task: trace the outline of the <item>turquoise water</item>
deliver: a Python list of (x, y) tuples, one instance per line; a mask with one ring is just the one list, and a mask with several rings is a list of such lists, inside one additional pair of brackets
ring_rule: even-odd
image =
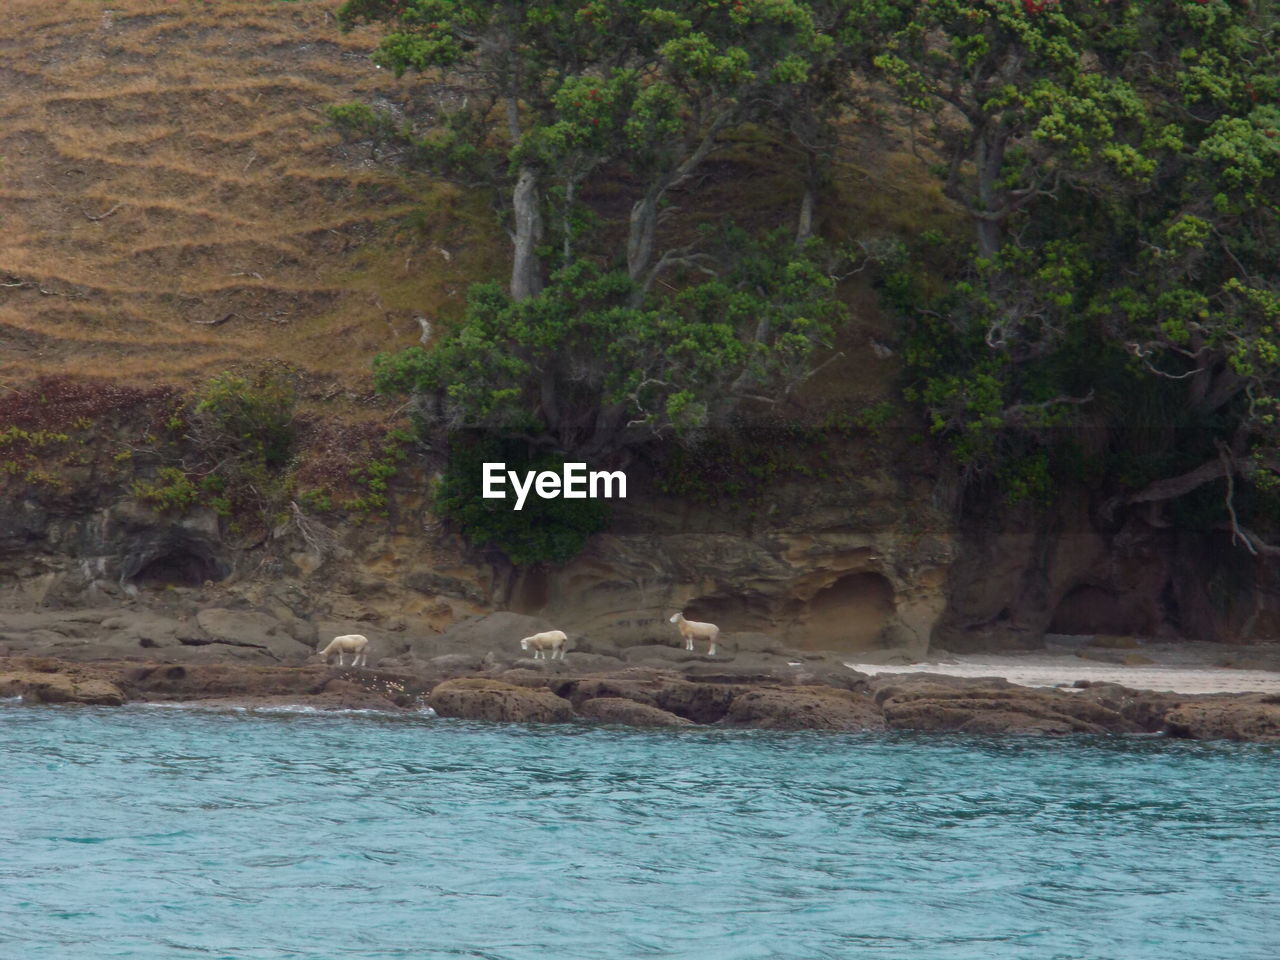
[(673, 957), (719, 960), (858, 958), (1069, 960), (1276, 960), (1280, 946), (1280, 749), (1139, 739), (995, 739), (709, 731), (652, 732), (581, 726), (490, 726), (416, 716), (234, 713), (156, 708), (44, 708), (0, 703), (0, 958), (307, 958), (311, 960), (466, 957), (508, 960)]

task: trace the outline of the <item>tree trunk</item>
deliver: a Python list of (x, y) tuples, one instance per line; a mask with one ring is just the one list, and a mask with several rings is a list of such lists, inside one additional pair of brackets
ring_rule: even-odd
[(653, 258), (658, 212), (658, 200), (662, 191), (655, 184), (646, 192), (645, 196), (634, 204), (631, 212), (627, 254), (628, 272), (631, 279), (638, 283), (643, 284)]
[(805, 180), (798, 218), (796, 237), (796, 245), (800, 246), (813, 236), (813, 214), (820, 177), (819, 160), (814, 150), (806, 150), (806, 163)]
[(977, 179), (979, 216), (977, 222), (978, 247), (980, 256), (986, 259), (994, 258), (1002, 245), (1003, 235), (1003, 218), (997, 219), (993, 216), (1002, 204), (998, 184), (1002, 168), (1006, 137), (1002, 132), (985, 129), (977, 132), (977, 150), (975, 160)]
[(520, 300), (536, 295), (542, 288), (541, 262), (536, 250), (543, 238), (540, 179), (533, 165), (521, 165), (513, 193), (514, 229), (513, 241), (514, 251), (510, 291), (513, 299)]

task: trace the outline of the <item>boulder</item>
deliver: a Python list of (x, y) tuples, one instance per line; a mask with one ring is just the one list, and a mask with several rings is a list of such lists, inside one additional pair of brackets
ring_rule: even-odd
[(924, 674), (912, 674), (878, 678), (870, 684), (875, 700), (880, 706), (890, 728), (929, 731), (959, 731), (973, 733), (1068, 733), (1137, 732), (1142, 728), (1117, 711), (1093, 699), (1074, 693), (1017, 686), (999, 678), (963, 678)]
[(881, 711), (870, 697), (849, 691), (820, 686), (746, 690), (734, 697), (724, 718), (726, 725), (770, 729), (808, 729), (850, 731), (885, 729), (885, 721)]
[(579, 707), (593, 698), (622, 698), (672, 713), (698, 724), (712, 724), (723, 718), (735, 694), (746, 688), (740, 685), (689, 682), (672, 673), (634, 668), (619, 675), (605, 677), (571, 678), (548, 681), (553, 690)]
[(692, 726), (692, 721), (661, 709), (624, 698), (603, 697), (585, 701), (579, 711), (583, 716), (603, 722), (636, 726)]
[(1194, 739), (1218, 739), (1252, 741), (1269, 741), (1280, 740), (1280, 696), (1264, 694), (1246, 695), (1212, 695), (1177, 704), (1164, 716), (1165, 732), (1170, 736)]
[(356, 709), (391, 710), (400, 706), (395, 696), (383, 686), (375, 683), (361, 682), (341, 677), (335, 677), (326, 683), (322, 690), (312, 698), (308, 698), (307, 703), (323, 709)]
[(280, 621), (266, 613), (218, 608), (209, 608), (197, 612), (196, 623), (211, 642), (241, 647), (257, 648), (273, 659), (286, 662), (301, 662), (315, 651), (294, 638)]
[(20, 696), (27, 701), (37, 703), (76, 703), (117, 706), (124, 704), (127, 698), (116, 684), (101, 678), (77, 677), (66, 674), (37, 672), (0, 673), (0, 697)]
[(536, 689), (484, 678), (461, 678), (444, 681), (433, 689), (427, 702), (439, 716), (478, 720), (517, 722), (563, 722), (573, 718), (573, 709), (570, 702), (545, 689)]

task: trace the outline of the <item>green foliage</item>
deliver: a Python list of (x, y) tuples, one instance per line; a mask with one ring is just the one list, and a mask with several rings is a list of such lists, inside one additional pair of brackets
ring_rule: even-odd
[(588, 536), (605, 528), (609, 511), (604, 501), (589, 499), (543, 499), (531, 494), (520, 511), (514, 510), (510, 499), (483, 499), (482, 463), (503, 462), (513, 471), (561, 471), (567, 458), (557, 453), (532, 454), (524, 443), (481, 435), (458, 433), (450, 437), (450, 459), (435, 492), (434, 510), (442, 517), (457, 525), (465, 537), (475, 546), (499, 548), (517, 567), (543, 563), (562, 564), (579, 554)]
[(301, 491), (296, 500), (305, 511), (312, 513), (326, 513), (333, 510), (333, 504), (332, 497), (329, 491), (325, 489), (310, 489)]
[(202, 445), (213, 451), (224, 451), (239, 458), (261, 463), (267, 468), (278, 468), (288, 462), (293, 440), (293, 411), (295, 400), (293, 387), (287, 374), (277, 369), (266, 369), (249, 376), (227, 372), (212, 378), (196, 394), (188, 416), (191, 428), (200, 434)]
[(15, 448), (35, 449), (68, 442), (70, 437), (64, 433), (40, 430), (30, 431), (11, 425), (0, 431), (0, 448)]
[(633, 206), (628, 237), (609, 236), (619, 262), (625, 257), (630, 278), (646, 285), (665, 265), (656, 232), (658, 210), (675, 186), (694, 187), (693, 174), (730, 131), (747, 123), (765, 123), (803, 135), (814, 147), (829, 141), (850, 61), (849, 27), (854, 4), (779, 0), (707, 3), (703, 0), (629, 0), (607, 3), (549, 1), (492, 3), (477, 0), (348, 0), (337, 14), (344, 28), (369, 21), (387, 27), (373, 59), (397, 73), (439, 71), (475, 92), (459, 110), (441, 112), (433, 103), (430, 117), (392, 117), (355, 103), (329, 108), (333, 123), (352, 137), (397, 145), (401, 157), (445, 176), (494, 188), (500, 215), (511, 219), (516, 206), (538, 216), (514, 217), (516, 243), (536, 248), (547, 269), (571, 265), (593, 221), (581, 198), (591, 179), (607, 171), (610, 181), (633, 178), (642, 201)]
[(174, 467), (163, 467), (158, 470), (156, 478), (152, 481), (136, 481), (133, 486), (133, 493), (137, 498), (163, 512), (183, 512), (200, 501), (201, 493), (199, 486), (181, 469)]
[(656, 485), (663, 493), (686, 501), (745, 506), (754, 511), (766, 500), (780, 483), (799, 480), (831, 482), (835, 477), (831, 447), (836, 438), (855, 429), (851, 422), (834, 423), (830, 419), (813, 427), (780, 420), (770, 423), (737, 421), (702, 438), (696, 445), (669, 444), (651, 454), (655, 459)]
[(375, 359), (375, 381), (380, 391), (414, 393), (424, 398), (418, 408), (435, 411), (437, 425), (534, 435), (542, 445), (591, 459), (658, 436), (690, 434), (722, 422), (752, 397), (782, 397), (809, 375), (813, 351), (828, 341), (844, 310), (832, 295), (833, 281), (819, 265), (820, 245), (799, 249), (779, 235), (757, 245), (735, 228), (727, 228), (714, 240), (725, 268), (719, 277), (658, 297), (643, 297), (623, 272), (605, 272), (582, 260), (560, 271), (540, 296), (513, 302), (494, 284), (473, 287), (463, 322), (429, 352), (418, 348)]
[[(905, 105), (941, 121), (931, 132), (948, 162), (937, 170), (947, 192), (972, 213), (979, 255), (952, 264), (947, 291), (930, 291), (919, 251), (912, 264), (881, 276), (882, 298), (905, 319), (906, 398), (922, 406), (930, 425), (972, 477), (991, 477), (1011, 500), (1045, 500), (1062, 479), (1086, 482), (1118, 497), (1231, 455), (1241, 517), (1262, 502), (1255, 496), (1278, 466), (1274, 411), (1280, 398), (1280, 287), (1274, 279), (1275, 250), (1280, 249), (1280, 73), (1276, 63), (1277, 18), (1260, 5), (1184, 2), (1112, 4), (940, 0), (929, 4), (891, 4), (881, 21), (893, 36), (877, 63), (896, 86)], [(1193, 489), (1173, 513), (1207, 528), (1226, 521), (1221, 484)]]
[(400, 427), (387, 432), (382, 444), (380, 457), (372, 457), (351, 471), (351, 478), (364, 492), (343, 502), (344, 509), (359, 512), (371, 512), (383, 510), (387, 505), (387, 494), (389, 483), (408, 456), (407, 448), (414, 440), (413, 433)]

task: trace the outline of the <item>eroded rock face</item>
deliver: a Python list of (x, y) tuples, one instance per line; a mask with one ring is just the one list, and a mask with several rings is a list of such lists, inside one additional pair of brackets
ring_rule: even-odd
[(545, 689), (535, 689), (484, 678), (463, 678), (445, 681), (434, 688), (429, 696), (429, 704), (440, 716), (466, 719), (513, 722), (563, 722), (573, 718), (573, 708), (569, 702)]
[[(524, 571), (515, 581), (506, 599), (512, 609), (548, 619), (567, 631), (586, 635), (591, 652), (612, 654), (645, 647), (627, 659), (682, 659), (683, 653), (664, 653), (652, 648), (685, 645), (669, 617), (675, 612), (721, 626), (720, 653), (778, 653), (783, 647), (851, 652), (889, 648), (919, 657), (927, 650), (933, 628), (945, 606), (945, 585), (953, 554), (949, 521), (930, 506), (931, 488), (891, 477), (878, 465), (826, 484), (784, 485), (771, 492), (767, 510), (745, 517), (731, 505), (712, 510), (652, 497), (616, 506), (614, 532), (592, 537), (580, 557), (560, 568)], [(706, 654), (706, 642), (699, 642), (695, 653)]]
[(725, 717), (726, 725), (771, 729), (807, 729), (844, 731), (881, 730), (885, 728), (885, 719), (875, 702), (867, 696), (822, 686), (803, 686), (787, 688), (745, 691), (735, 696)]
[(961, 524), (950, 581), (948, 606), (935, 635), (938, 646), (957, 652), (1041, 647), (1045, 634), (1116, 636), (1249, 643), (1280, 636), (1280, 565), (1264, 557), (1253, 557), (1232, 543), (1228, 531), (1182, 531), (1154, 505), (1100, 504), (1089, 490), (1064, 487), (1049, 510), (985, 506)]

